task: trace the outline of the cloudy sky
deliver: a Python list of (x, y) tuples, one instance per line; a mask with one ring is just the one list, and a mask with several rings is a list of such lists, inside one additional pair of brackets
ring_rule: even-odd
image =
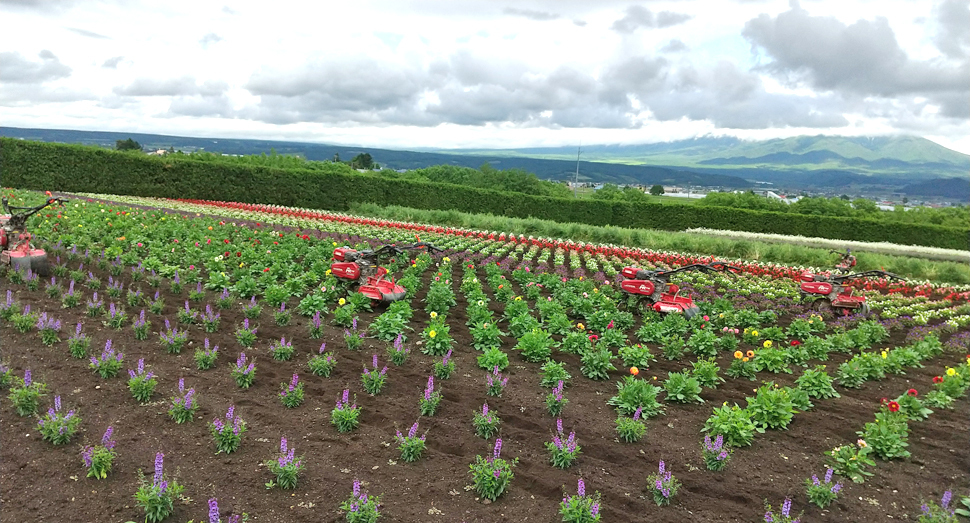
[(704, 0), (631, 1), (611, 0), (497, 0), (251, 1), (168, 1), (0, 0), (0, 125), (11, 126), (160, 133), (193, 136), (283, 139), (392, 147), (491, 147), (658, 142), (704, 135), (728, 135), (757, 139), (809, 134), (877, 135), (913, 133), (970, 154), (970, 0)]

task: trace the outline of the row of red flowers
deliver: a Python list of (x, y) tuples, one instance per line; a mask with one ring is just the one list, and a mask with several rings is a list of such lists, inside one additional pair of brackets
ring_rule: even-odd
[[(660, 263), (674, 267), (697, 263), (708, 263), (716, 260), (711, 256), (696, 256), (674, 253), (666, 253), (631, 247), (599, 245), (560, 239), (533, 238), (522, 235), (476, 231), (466, 229), (335, 214), (317, 211), (296, 209), (273, 205), (189, 199), (179, 199), (175, 201), (198, 205), (265, 213), (308, 219), (405, 230), (417, 232), (425, 232), (524, 244), (546, 248), (554, 248), (645, 261), (655, 264)], [(955, 301), (970, 301), (970, 292), (958, 293), (951, 287), (937, 287), (927, 284), (920, 285), (893, 283), (885, 279), (866, 279), (850, 283), (854, 288), (929, 297), (936, 291)], [(785, 278), (799, 280), (804, 272), (802, 268), (769, 264), (741, 263), (737, 265), (746, 273), (776, 279)]]

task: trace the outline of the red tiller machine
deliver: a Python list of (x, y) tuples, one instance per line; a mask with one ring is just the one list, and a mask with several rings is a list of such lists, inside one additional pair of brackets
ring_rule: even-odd
[(854, 289), (848, 284), (854, 280), (875, 277), (881, 277), (896, 280), (905, 281), (905, 279), (895, 274), (880, 270), (872, 270), (859, 273), (842, 275), (818, 274), (806, 271), (801, 275), (800, 293), (808, 299), (814, 298), (811, 305), (814, 309), (822, 312), (829, 311), (833, 312), (838, 311), (845, 315), (854, 313), (869, 314), (869, 309), (864, 295), (854, 293)]
[(406, 295), (406, 289), (394, 281), (387, 268), (380, 265), (382, 259), (392, 256), (404, 254), (407, 250), (418, 249), (426, 249), (430, 252), (441, 252), (442, 250), (425, 241), (407, 245), (386, 245), (376, 249), (355, 250), (346, 246), (335, 249), (333, 256), (334, 261), (331, 265), (332, 274), (342, 280), (359, 286), (357, 291), (374, 301), (387, 303), (400, 300)]
[(713, 262), (709, 264), (693, 264), (666, 271), (650, 270), (641, 269), (637, 267), (624, 267), (621, 272), (626, 279), (620, 283), (620, 287), (623, 292), (638, 298), (659, 313), (681, 313), (689, 319), (698, 314), (700, 310), (695, 304), (692, 298), (686, 295), (681, 295), (681, 289), (675, 284), (669, 283), (669, 277), (677, 273), (698, 270), (711, 273), (717, 273), (726, 271), (730, 274), (742, 271), (740, 268), (721, 262)]
[(4, 214), (0, 215), (0, 263), (10, 266), (14, 271), (25, 271), (30, 270), (43, 278), (50, 274), (50, 266), (46, 251), (37, 247), (32, 244), (33, 235), (25, 230), (26, 221), (32, 216), (49, 206), (66, 203), (66, 199), (50, 198), (42, 205), (34, 207), (17, 207), (9, 205), (7, 198), (1, 198)]

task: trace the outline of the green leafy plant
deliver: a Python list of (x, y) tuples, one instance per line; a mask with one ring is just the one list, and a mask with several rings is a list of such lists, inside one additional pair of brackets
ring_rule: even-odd
[(617, 369), (612, 365), (613, 353), (607, 348), (601, 347), (597, 349), (591, 349), (583, 353), (581, 357), (581, 371), (584, 376), (593, 380), (604, 380), (609, 379), (609, 371), (614, 371)]
[(273, 459), (265, 461), (264, 464), (271, 473), (275, 476), (275, 480), (271, 481), (265, 485), (270, 488), (277, 486), (284, 490), (295, 489), (297, 486), (299, 472), (305, 468), (304, 457), (295, 457), (295, 449), (288, 447), (286, 438), (282, 437), (278, 456)]
[(483, 369), (490, 370), (497, 367), (501, 371), (508, 367), (509, 363), (507, 354), (497, 348), (490, 349), (487, 349), (483, 354), (478, 356), (477, 361), (479, 367)]
[(601, 494), (597, 491), (593, 496), (587, 496), (585, 490), (585, 485), (581, 477), (578, 481), (578, 495), (568, 495), (564, 493), (563, 500), (560, 504), (560, 513), (563, 523), (594, 523), (600, 521), (601, 499)]
[(635, 344), (622, 347), (618, 350), (618, 356), (622, 359), (624, 367), (636, 367), (641, 370), (649, 369), (649, 364), (656, 361), (648, 346), (640, 344)]
[(608, 404), (615, 407), (621, 414), (632, 416), (637, 410), (641, 411), (642, 417), (651, 418), (664, 412), (662, 404), (658, 402), (656, 398), (661, 389), (641, 379), (631, 376), (627, 376), (617, 383), (618, 393), (608, 400)]
[(745, 398), (748, 404), (746, 409), (750, 414), (752, 420), (762, 429), (785, 429), (794, 417), (795, 409), (789, 391), (776, 385), (772, 382), (768, 382), (758, 388), (755, 397)]
[(702, 389), (698, 380), (687, 373), (669, 372), (667, 380), (665, 380), (663, 386), (667, 393), (666, 400), (680, 403), (688, 403), (692, 402), (703, 403), (704, 401), (699, 395)]
[(640, 441), (646, 433), (646, 427), (641, 418), (642, 408), (638, 407), (631, 418), (621, 415), (617, 417), (615, 429), (620, 440), (626, 443), (634, 443)]
[(845, 445), (837, 447), (826, 453), (828, 457), (827, 463), (838, 474), (849, 479), (855, 483), (864, 483), (866, 477), (874, 475), (865, 468), (877, 465), (869, 456), (872, 450), (864, 440), (860, 439), (857, 443), (858, 447), (851, 445)]
[(418, 422), (415, 422), (411, 427), (406, 435), (402, 434), (399, 429), (396, 431), (395, 440), (398, 444), (398, 450), (400, 451), (402, 460), (409, 463), (416, 461), (421, 457), (425, 449), (426, 434), (417, 436)]
[(823, 509), (837, 499), (842, 487), (842, 482), (832, 483), (833, 468), (828, 468), (824, 477), (824, 481), (820, 481), (818, 477), (813, 474), (811, 478), (805, 480), (807, 495), (809, 502), (814, 504)]
[(360, 481), (355, 479), (353, 486), (353, 492), (350, 498), (344, 501), (340, 506), (340, 510), (346, 512), (346, 519), (348, 523), (375, 523), (381, 515), (378, 509), (380, 505), (380, 496), (370, 496), (360, 490)]
[(470, 467), (474, 486), (478, 495), (483, 498), (494, 501), (503, 494), (514, 477), (512, 469), (518, 462), (518, 458), (508, 461), (500, 457), (502, 439), (497, 439), (491, 456), (484, 458), (480, 455), (476, 456), (475, 462)]
[(552, 350), (556, 343), (547, 331), (540, 329), (535, 329), (522, 335), (514, 349), (515, 350), (521, 351), (522, 357), (527, 361), (535, 363), (541, 362), (546, 360), (550, 357)]
[(731, 447), (742, 447), (751, 445), (756, 431), (761, 433), (765, 432), (751, 418), (751, 413), (745, 409), (741, 409), (737, 404), (729, 407), (726, 401), (722, 406), (714, 408), (713, 413), (706, 421), (702, 431), (714, 436), (721, 435), (725, 438), (726, 443)]
[(812, 369), (805, 370), (801, 376), (795, 381), (798, 388), (806, 392), (811, 398), (824, 399), (838, 398), (841, 395), (833, 388), (833, 380), (825, 371), (825, 365), (819, 365)]
[(659, 468), (659, 472), (652, 474), (647, 477), (648, 488), (652, 493), (655, 503), (659, 506), (669, 505), (672, 499), (676, 494), (681, 484), (672, 474), (666, 467), (664, 461), (660, 461)]
[(128, 371), (129, 376), (128, 385), (129, 390), (134, 398), (140, 403), (148, 403), (152, 396), (157, 383), (157, 379), (152, 371), (145, 372), (144, 367), (144, 359), (138, 359), (137, 371), (130, 369)]
[(81, 422), (81, 418), (73, 408), (66, 413), (61, 413), (61, 400), (60, 396), (55, 396), (53, 408), (48, 409), (47, 415), (38, 421), (38, 429), (42, 436), (43, 440), (48, 441), (54, 445), (62, 445), (68, 443), (77, 432)]
[(475, 434), (482, 438), (488, 439), (497, 434), (502, 420), (492, 411), (489, 410), (487, 402), (485, 403), (480, 412), (476, 412), (473, 419), (473, 425), (475, 429)]
[(184, 487), (175, 480), (168, 481), (164, 479), (163, 468), (163, 452), (157, 452), (155, 459), (155, 472), (151, 483), (146, 482), (144, 477), (140, 475), (140, 487), (134, 496), (136, 503), (145, 510), (146, 519), (147, 523), (157, 523), (169, 517), (174, 510), (174, 500), (181, 497)]
[(700, 385), (704, 387), (715, 388), (725, 380), (718, 375), (720, 368), (713, 357), (708, 359), (699, 359), (692, 364), (691, 376), (697, 380)]
[(352, 404), (349, 400), (349, 389), (344, 389), (342, 398), (338, 400), (335, 407), (331, 412), (331, 424), (335, 426), (339, 432), (344, 433), (354, 430), (358, 427), (361, 408), (356, 405), (356, 396)]
[(571, 376), (565, 367), (565, 363), (553, 360), (549, 360), (544, 363), (540, 369), (540, 386), (547, 388), (556, 386), (560, 384), (568, 384)]

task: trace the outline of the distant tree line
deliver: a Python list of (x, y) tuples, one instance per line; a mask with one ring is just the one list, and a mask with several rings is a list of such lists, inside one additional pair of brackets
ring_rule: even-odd
[(398, 173), (393, 171), (383, 170), (380, 175), (389, 177), (445, 183), (488, 189), (515, 192), (540, 196), (565, 197), (572, 197), (572, 193), (566, 185), (560, 183), (541, 180), (533, 173), (520, 169), (512, 169), (500, 170), (496, 169), (486, 162), (478, 169), (449, 165), (440, 165)]
[(738, 208), (810, 215), (868, 218), (895, 222), (930, 224), (964, 228), (970, 221), (970, 208), (961, 206), (957, 207), (930, 208), (922, 207), (905, 210), (900, 205), (891, 211), (885, 211), (879, 208), (875, 202), (862, 198), (851, 200), (846, 197), (804, 197), (790, 203), (749, 192), (740, 193), (727, 193), (715, 192), (709, 193), (702, 199), (698, 201), (698, 205)]

